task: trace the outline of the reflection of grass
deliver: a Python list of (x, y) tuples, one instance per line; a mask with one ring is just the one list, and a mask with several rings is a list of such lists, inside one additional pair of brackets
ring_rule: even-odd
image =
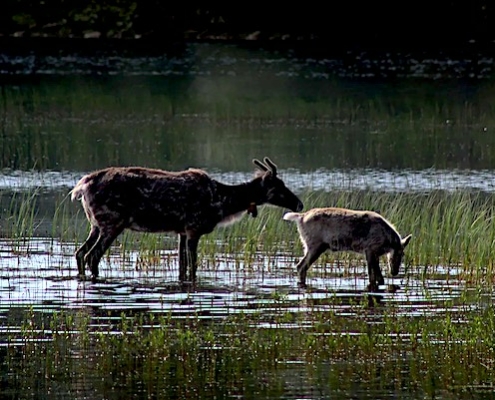
[(201, 166), (209, 165), (225, 169), (247, 167), (245, 160), (258, 156), (279, 154), (284, 163), (297, 160), (295, 167), (305, 170), (321, 167), (338, 168), (375, 166), (389, 168), (405, 166), (416, 169), (435, 168), (490, 168), (494, 163), (494, 153), (487, 150), (494, 147), (494, 135), (489, 134), (495, 122), (491, 87), (467, 100), (456, 85), (411, 81), (388, 85), (363, 84), (356, 86), (343, 82), (324, 82), (305, 79), (285, 79), (255, 80), (238, 77), (194, 78), (133, 78), (83, 79), (67, 77), (54, 80), (42, 80), (38, 85), (24, 85), (5, 88), (4, 111), (6, 116), (0, 166), (24, 170), (35, 164), (40, 169), (88, 170), (113, 164), (135, 164), (177, 169), (187, 165)]
[[(377, 310), (370, 311), (357, 304), (352, 307), (355, 318), (339, 315), (325, 307), (285, 308), (283, 299), (265, 312), (261, 310), (245, 314), (231, 314), (217, 320), (207, 319), (202, 314), (177, 317), (169, 315), (139, 314), (101, 315), (94, 319), (84, 312), (62, 311), (48, 318), (51, 322), (41, 322), (31, 310), (27, 313), (20, 331), (13, 332), (9, 340), (20, 340), (22, 347), (11, 346), (5, 361), (11, 372), (4, 377), (7, 388), (15, 387), (22, 393), (32, 393), (33, 388), (44, 391), (38, 384), (41, 370), (48, 380), (47, 386), (69, 382), (73, 384), (59, 388), (73, 392), (82, 389), (81, 382), (91, 382), (93, 394), (116, 393), (136, 389), (146, 397), (195, 398), (236, 396), (264, 398), (279, 397), (291, 390), (299, 394), (316, 391), (325, 398), (330, 393), (347, 394), (356, 390), (380, 397), (385, 393), (418, 393), (433, 398), (441, 391), (442, 397), (493, 388), (495, 310), (489, 305), (485, 310), (450, 312), (435, 316), (425, 310), (424, 315), (406, 316), (391, 304), (383, 310), (377, 321)], [(287, 375), (306, 383), (301, 386), (287, 386)]]

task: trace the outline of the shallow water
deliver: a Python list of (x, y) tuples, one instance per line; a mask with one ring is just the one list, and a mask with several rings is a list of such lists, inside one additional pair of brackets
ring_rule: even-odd
[[(260, 253), (251, 264), (245, 265), (241, 258), (233, 254), (215, 254), (215, 265), (206, 262), (198, 268), (199, 275), (197, 284), (191, 287), (179, 285), (177, 278), (178, 270), (175, 250), (162, 250), (154, 265), (144, 266), (138, 261), (139, 255), (134, 251), (126, 251), (124, 257), (114, 245), (109, 255), (100, 264), (100, 280), (96, 283), (79, 281), (73, 253), (76, 247), (73, 243), (61, 243), (51, 238), (39, 238), (30, 241), (29, 246), (14, 245), (12, 240), (0, 240), (0, 266), (1, 274), (0, 297), (2, 308), (30, 305), (47, 312), (67, 308), (89, 305), (106, 309), (140, 309), (156, 312), (178, 311), (188, 313), (208, 310), (212, 317), (238, 312), (247, 312), (251, 309), (272, 304), (273, 294), (283, 295), (285, 305), (297, 307), (300, 312), (306, 311), (304, 303), (317, 304), (321, 302), (325, 307), (331, 306), (332, 299), (345, 303), (367, 295), (366, 286), (368, 282), (365, 260), (359, 257), (349, 265), (349, 261), (332, 264), (316, 264), (312, 267), (309, 287), (305, 290), (298, 287), (294, 265), (298, 259), (294, 255), (280, 254), (269, 258)], [(462, 272), (459, 268), (428, 267), (429, 279), (421, 278), (422, 267), (411, 268), (397, 277), (386, 278), (386, 285), (395, 285), (400, 288), (397, 292), (389, 293), (386, 287), (381, 287), (380, 295), (383, 302), (395, 302), (411, 313), (432, 313), (449, 311), (445, 307), (445, 300), (457, 300), (466, 292), (465, 283), (457, 277)], [(185, 310), (182, 303), (187, 300)]]
[[(156, 312), (178, 311), (188, 313), (208, 310), (212, 317), (238, 312), (245, 312), (264, 305), (270, 306), (274, 293), (283, 295), (287, 305), (294, 306), (301, 312), (305, 311), (304, 302), (315, 304), (334, 297), (346, 304), (346, 298), (358, 298), (366, 295), (367, 276), (364, 260), (359, 260), (351, 267), (339, 265), (313, 266), (311, 270), (311, 282), (309, 290), (297, 288), (293, 256), (281, 255), (267, 259), (260, 253), (256, 261), (248, 266), (231, 254), (215, 254), (216, 266), (202, 265), (199, 269), (198, 283), (193, 287), (181, 287), (177, 280), (176, 251), (163, 249), (161, 264), (138, 269), (138, 252), (127, 252), (123, 260), (117, 249), (100, 264), (100, 281), (96, 283), (78, 281), (73, 251), (76, 245), (60, 243), (50, 238), (39, 238), (30, 242), (27, 252), (20, 246), (16, 246), (16, 253), (12, 253), (12, 242), (2, 240), (0, 250), (3, 256), (0, 262), (1, 276), (0, 294), (1, 306), (5, 310), (14, 306), (22, 307), (27, 305), (48, 312), (65, 308), (91, 306), (106, 309), (141, 309)], [(426, 281), (418, 278), (416, 271), (409, 271), (409, 275), (387, 279), (387, 285), (397, 285), (403, 289), (396, 293), (381, 293), (382, 300), (408, 304), (407, 308), (426, 308), (433, 313), (447, 299), (454, 299), (464, 292), (464, 288), (455, 278), (458, 272), (455, 268), (444, 269), (436, 268), (436, 278)], [(453, 277), (453, 281), (444, 280), (446, 275)], [(185, 309), (181, 303), (187, 300), (188, 305)]]
[(62, 41), (52, 48), (48, 47), (26, 51), (22, 48), (14, 48), (0, 55), (0, 74), (19, 75), (90, 75), (99, 74), (137, 76), (206, 76), (213, 75), (242, 76), (248, 73), (260, 76), (299, 77), (324, 80), (335, 78), (420, 78), (435, 79), (458, 78), (485, 79), (493, 76), (493, 56), (485, 54), (474, 46), (444, 52), (415, 50), (411, 51), (400, 51), (343, 49), (293, 42), (288, 45), (268, 43), (260, 44), (255, 42), (233, 43), (222, 42), (210, 43), (189, 43), (185, 45), (155, 50), (144, 47), (145, 55), (140, 49), (139, 41), (125, 45), (118, 51), (97, 43), (83, 49), (73, 49)]
[[(202, 321), (219, 321), (236, 314), (247, 316), (254, 312), (257, 316), (255, 329), (274, 329), (289, 332), (293, 329), (311, 329), (315, 321), (304, 316), (320, 313), (344, 318), (349, 322), (331, 334), (336, 335), (351, 335), (362, 334), (353, 330), (353, 321), (367, 320), (370, 325), (380, 324), (392, 308), (397, 315), (412, 319), (432, 319), (471, 312), (476, 313), (495, 300), (493, 292), (479, 296), (478, 289), (470, 289), (456, 276), (461, 272), (455, 268), (436, 267), (425, 280), (421, 278), (421, 268), (411, 268), (394, 278), (386, 278), (386, 285), (396, 285), (394, 292), (388, 292), (384, 286), (374, 297), (367, 312), (363, 306), (369, 297), (366, 292), (367, 276), (363, 259), (313, 266), (308, 277), (308, 288), (302, 290), (297, 286), (294, 268), (294, 255), (280, 254), (269, 259), (260, 254), (251, 265), (246, 265), (230, 254), (215, 254), (215, 266), (204, 261), (199, 268), (197, 285), (184, 287), (177, 283), (177, 266), (175, 250), (162, 250), (160, 262), (146, 268), (137, 268), (138, 253), (130, 251), (123, 257), (117, 248), (112, 248), (111, 253), (100, 265), (100, 280), (96, 283), (79, 281), (76, 277), (76, 268), (73, 253), (75, 245), (71, 243), (61, 243), (51, 238), (38, 238), (23, 246), (8, 240), (0, 240), (0, 333), (0, 348), (20, 348), (53, 340), (50, 329), (39, 330), (33, 340), (26, 340), (26, 329), (23, 325), (26, 312), (49, 321), (54, 314), (62, 312), (82, 312), (90, 317), (90, 330), (96, 333), (111, 330), (116, 336), (115, 324), (121, 314), (166, 315), (176, 320), (198, 318)], [(310, 368), (305, 361), (296, 356), (298, 349), (294, 349), (294, 361), (281, 364), (280, 369), (270, 371), (268, 380), (285, 381), (284, 387), (275, 397), (291, 398), (345, 395), (355, 398), (386, 397), (421, 398), (425, 393), (406, 390), (403, 394), (395, 388), (366, 388), (357, 383), (350, 389), (328, 386), (326, 375), (341, 368), (347, 379), (357, 379), (347, 371), (354, 368), (344, 362), (319, 364)], [(97, 371), (85, 370), (83, 387), (66, 387), (61, 380), (57, 392), (61, 399), (73, 393), (89, 396), (102, 396), (97, 382), (102, 378)], [(5, 370), (2, 380), (8, 393), (16, 393), (12, 379), (18, 373)], [(129, 395), (129, 388), (114, 388), (110, 399)], [(288, 313), (297, 316), (297, 323), (274, 321)], [(74, 374), (77, 370), (78, 350), (75, 344), (72, 351)], [(43, 386), (33, 390), (36, 397), (49, 394)], [(486, 393), (484, 387), (471, 390), (482, 398)], [(317, 368), (319, 372), (314, 377), (308, 369)], [(16, 356), (11, 355), (9, 365), (15, 365)], [(49, 387), (62, 378), (52, 377)], [(476, 301), (467, 301), (471, 291)], [(263, 398), (272, 398), (267, 393), (259, 394)], [(400, 340), (408, 342), (407, 332)], [(158, 329), (157, 325), (150, 325), (148, 329)], [(260, 391), (258, 382), (252, 387)], [(447, 392), (442, 398), (451, 398)], [(323, 382), (313, 381), (316, 376)], [(263, 369), (256, 372), (263, 375)]]

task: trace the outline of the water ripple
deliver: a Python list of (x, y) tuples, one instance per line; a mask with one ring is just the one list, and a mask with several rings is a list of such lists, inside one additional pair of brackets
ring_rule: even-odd
[(184, 46), (178, 54), (172, 51), (156, 55), (129, 54), (123, 51), (104, 49), (95, 49), (93, 53), (83, 54), (76, 49), (68, 49), (50, 54), (34, 50), (26, 54), (16, 54), (15, 49), (5, 53), (0, 52), (0, 75), (96, 75), (173, 76), (277, 76), (293, 78), (327, 80), (333, 77), (352, 78), (384, 78), (388, 77), (405, 78), (436, 79), (462, 78), (483, 79), (493, 76), (493, 57), (489, 56), (470, 48), (450, 54), (437, 53), (433, 56), (426, 51), (404, 52), (375, 52), (356, 50), (330, 52), (324, 49), (317, 49), (312, 53), (310, 49), (301, 50), (296, 47), (282, 51), (271, 51), (261, 48), (244, 48), (240, 45), (221, 43), (192, 43)]
[[(235, 255), (217, 254), (219, 262), (214, 266), (202, 265), (198, 272), (199, 276), (198, 286), (185, 288), (177, 283), (178, 267), (176, 257), (170, 266), (161, 262), (146, 269), (136, 269), (138, 253), (130, 250), (124, 260), (119, 250), (111, 249), (109, 255), (101, 262), (101, 281), (97, 283), (81, 282), (76, 279), (77, 270), (73, 253), (75, 243), (63, 243), (51, 238), (38, 238), (29, 242), (29, 250), (12, 252), (15, 241), (0, 239), (0, 318), (9, 308), (29, 306), (39, 312), (49, 312), (62, 309), (92, 307), (107, 310), (147, 310), (153, 312), (172, 312), (176, 317), (187, 316), (199, 312), (210, 318), (219, 318), (232, 313), (256, 313), (262, 310), (268, 316), (284, 311), (303, 312), (332, 309), (337, 315), (357, 317), (356, 306), (365, 294), (365, 290), (368, 280), (364, 260), (357, 259), (350, 268), (339, 263), (328, 263), (324, 265), (314, 265), (311, 270), (311, 290), (298, 289), (293, 257), (281, 255), (269, 260), (261, 256), (254, 264), (248, 266), (239, 261), (233, 262)], [(459, 271), (453, 267), (443, 267), (430, 273), (429, 279), (421, 281), (420, 267), (414, 267), (394, 278), (386, 277), (386, 283), (396, 285), (400, 290), (394, 293), (380, 292), (381, 301), (397, 304), (404, 315), (441, 314), (461, 306), (465, 309), (479, 309), (483, 304), (465, 304), (460, 300), (466, 284), (456, 279), (446, 280), (443, 272), (447, 270), (450, 277), (456, 276)], [(486, 302), (492, 301), (489, 294)]]
[[(487, 192), (495, 192), (495, 174), (493, 170), (438, 170), (434, 169), (389, 171), (377, 169), (330, 170), (322, 168), (312, 172), (303, 172), (296, 169), (281, 170), (280, 174), (288, 186), (292, 189), (299, 192), (314, 190), (328, 191), (337, 190), (370, 190), (382, 192), (422, 192), (436, 190), (452, 191), (465, 190), (477, 190)], [(35, 190), (51, 191), (50, 190), (66, 188), (70, 190), (84, 174), (83, 172), (63, 171), (24, 171), (4, 169), (0, 171), (0, 190), (20, 191)], [(211, 177), (225, 183), (234, 184), (247, 181), (253, 177), (252, 173), (242, 172), (225, 172), (214, 170), (209, 172)]]

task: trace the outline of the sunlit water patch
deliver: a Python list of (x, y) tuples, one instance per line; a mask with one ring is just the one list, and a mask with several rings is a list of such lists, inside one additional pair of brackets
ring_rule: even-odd
[[(171, 313), (181, 316), (204, 312), (212, 319), (235, 313), (249, 313), (263, 311), (269, 313), (285, 311), (302, 312), (314, 311), (319, 309), (332, 310), (336, 313), (351, 316), (355, 314), (354, 305), (361, 303), (366, 295), (368, 280), (364, 260), (358, 259), (350, 266), (346, 263), (315, 265), (311, 268), (308, 289), (298, 288), (293, 258), (283, 255), (271, 257), (269, 261), (261, 255), (250, 265), (235, 259), (235, 255), (217, 254), (214, 266), (204, 262), (198, 269), (199, 278), (196, 285), (180, 285), (177, 280), (178, 269), (174, 251), (164, 250), (162, 256), (165, 261), (143, 268), (138, 266), (138, 253), (130, 251), (124, 256), (115, 249), (100, 263), (100, 279), (96, 283), (78, 281), (73, 251), (75, 246), (58, 242), (51, 239), (38, 239), (31, 242), (27, 251), (12, 241), (2, 241), (0, 245), (0, 311), (4, 312), (12, 307), (32, 307), (37, 311), (44, 312), (70, 308), (94, 307), (110, 310), (143, 310), (160, 313)], [(419, 269), (408, 269), (407, 275), (386, 279), (386, 285), (394, 285), (400, 289), (389, 293), (384, 286), (376, 298), (382, 303), (393, 303), (406, 314), (419, 315), (442, 313), (463, 303), (464, 284), (456, 278), (457, 269), (449, 269), (450, 280), (445, 280), (442, 274), (424, 280)]]
[[(421, 192), (435, 190), (455, 191), (460, 190), (480, 190), (486, 192), (495, 192), (495, 172), (491, 170), (442, 170), (432, 169), (416, 171), (410, 170), (391, 171), (376, 169), (364, 169), (330, 170), (322, 168), (315, 171), (305, 172), (295, 169), (280, 170), (280, 174), (288, 186), (295, 191), (302, 192), (311, 190), (330, 191), (337, 189), (342, 190), (373, 190), (383, 192)], [(0, 190), (16, 191), (61, 189), (66, 188), (68, 192), (84, 174), (83, 172), (59, 171), (24, 171), (4, 169), (0, 173)], [(235, 184), (252, 179), (253, 173), (237, 172), (226, 172), (215, 170), (209, 172), (211, 177), (225, 183)]]

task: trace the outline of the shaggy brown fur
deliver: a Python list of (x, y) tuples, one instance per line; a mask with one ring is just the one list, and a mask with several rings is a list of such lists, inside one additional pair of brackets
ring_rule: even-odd
[(307, 270), (325, 250), (336, 251), (351, 251), (365, 254), (367, 261), (370, 286), (370, 290), (376, 290), (378, 286), (385, 283), (379, 265), (379, 257), (388, 253), (390, 273), (394, 276), (398, 274), (403, 255), (403, 251), (411, 239), (411, 235), (402, 238), (390, 222), (377, 213), (370, 211), (360, 211), (338, 208), (316, 208), (303, 213), (288, 213), (284, 215), (284, 220), (296, 221), (305, 253), (303, 258), (297, 265), (300, 279), (299, 284), (305, 286)]
[(189, 270), (189, 280), (195, 280), (197, 265), (197, 245), (201, 236), (211, 232), (219, 224), (232, 222), (246, 211), (255, 218), (257, 214), (257, 206), (266, 203), (296, 211), (302, 210), (304, 204), (285, 185), (283, 181), (277, 177), (277, 167), (270, 159), (265, 158), (264, 163), (258, 160), (252, 161), (263, 172), (251, 181), (237, 185), (225, 185), (211, 178), (202, 170), (194, 169), (178, 172), (173, 172), (137, 167), (120, 168), (114, 167), (97, 171), (84, 176), (73, 189), (71, 198), (81, 200), (85, 212), (92, 228), (86, 241), (76, 252), (78, 271), (82, 277), (85, 273), (85, 264), (89, 265), (94, 280), (98, 275), (98, 265), (102, 256), (121, 232), (125, 229), (146, 232), (161, 232), (172, 231), (179, 234), (179, 280), (184, 281)]

